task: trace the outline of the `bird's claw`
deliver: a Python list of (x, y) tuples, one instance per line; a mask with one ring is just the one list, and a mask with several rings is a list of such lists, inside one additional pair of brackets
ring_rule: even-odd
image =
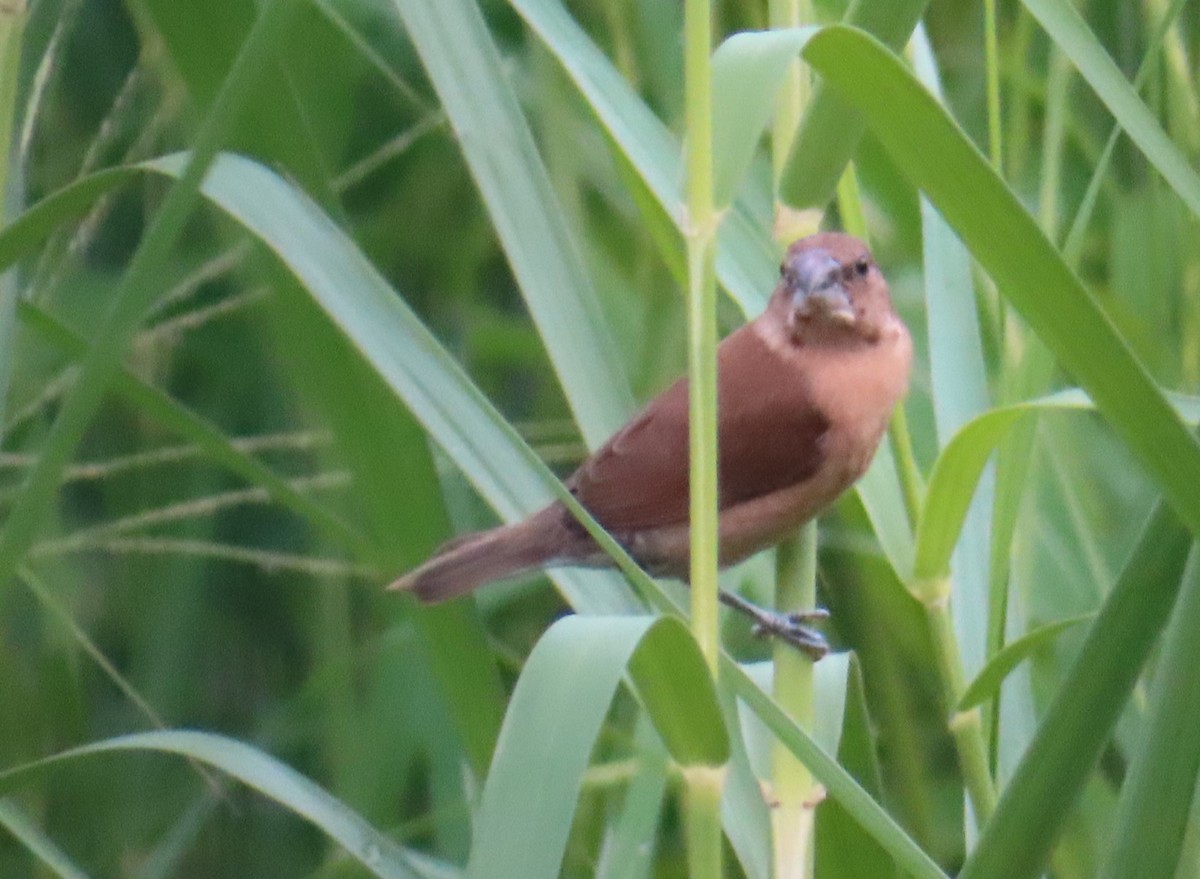
[(817, 609), (809, 612), (797, 612), (785, 614), (774, 614), (764, 611), (762, 617), (752, 626), (752, 631), (755, 636), (765, 638), (776, 637), (805, 653), (815, 663), (829, 652), (828, 642), (821, 633), (804, 623), (810, 621), (827, 619), (829, 615), (828, 611)]
[(824, 621), (830, 618), (830, 612), (824, 608), (815, 608), (805, 611), (788, 612), (785, 617), (788, 622), (799, 626), (803, 626), (808, 623)]

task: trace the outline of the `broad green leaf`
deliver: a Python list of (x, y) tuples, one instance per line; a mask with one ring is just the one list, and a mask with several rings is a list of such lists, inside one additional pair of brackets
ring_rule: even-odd
[(1131, 140), (1137, 145), (1195, 215), (1200, 216), (1200, 177), (1184, 155), (1163, 130), (1152, 112), (1140, 98), (1090, 30), (1077, 9), (1066, 0), (1023, 0), (1024, 6), (1037, 20), (1076, 67), (1081, 75), (1110, 110)]
[(454, 869), (425, 856), (405, 850), (315, 783), (261, 750), (239, 741), (206, 732), (169, 730), (133, 734), (91, 743), (0, 772), (0, 789), (10, 790), (20, 786), (26, 780), (80, 759), (128, 752), (157, 752), (182, 756), (208, 764), (262, 793), (315, 825), (375, 875), (387, 879), (449, 879), (459, 874)]
[(729, 756), (729, 744), (712, 681), (698, 647), (683, 623), (671, 618), (570, 616), (556, 623), (542, 636), (526, 663), (513, 694), (497, 746), (496, 755), (481, 798), (467, 876), (494, 879), (552, 879), (558, 875), (584, 773), (604, 719), (620, 682), (629, 674), (674, 759), (686, 766), (721, 766)]
[[(856, 109), (847, 105), (841, 95), (819, 83), (802, 116), (780, 183), (780, 194), (785, 202), (797, 208), (824, 207), (833, 195), (836, 184), (861, 139), (865, 124)], [(898, 52), (907, 41), (924, 12), (928, 0), (854, 0), (845, 13), (844, 24), (874, 34), (887, 46)]]
[(1000, 797), (997, 807), (961, 872), (959, 879), (1031, 879), (1041, 871), (1109, 737), (1178, 594), (1184, 565), (1192, 537), (1170, 506), (1161, 501), (1147, 520), (1138, 543), (1103, 606), (1069, 672), (1057, 690), (1030, 745)]
[(1095, 614), (1086, 614), (1043, 625), (1029, 632), (1020, 638), (1009, 643), (998, 653), (992, 657), (965, 689), (957, 706), (956, 711), (966, 711), (996, 697), (1004, 680), (1021, 662), (1034, 654), (1037, 650), (1051, 642), (1064, 632), (1079, 624), (1093, 619)]
[(731, 202), (760, 142), (764, 128), (774, 113), (777, 95), (789, 67), (815, 28), (806, 28), (737, 33), (723, 41), (713, 54), (712, 65), (713, 115), (713, 162), (714, 196), (719, 209)]
[(841, 27), (827, 28), (809, 41), (803, 54), (844, 96), (863, 111), (873, 132), (907, 176), (920, 186), (994, 280), (1000, 290), (1095, 401), (1097, 407), (1154, 478), (1188, 525), (1200, 534), (1200, 495), (1191, 489), (1200, 482), (1200, 445), (1185, 427), (1109, 319), (1018, 201), (954, 122), (912, 76), (902, 61), (868, 35)]
[(489, 213), (580, 429), (590, 447), (597, 447), (622, 425), (634, 408), (628, 380), (618, 350), (527, 124), (505, 76), (498, 51), (474, 0), (396, 0), (396, 7), (438, 93)]
[(1119, 879), (1136, 876), (1140, 879), (1172, 879), (1179, 867), (1187, 823), (1200, 766), (1200, 739), (1195, 733), (1200, 724), (1200, 701), (1196, 697), (1200, 659), (1200, 639), (1195, 636), (1200, 623), (1200, 554), (1193, 548), (1182, 591), (1164, 636), (1161, 656), (1156, 666), (1142, 740), (1123, 783), (1114, 832), (1114, 847), (1101, 875), (1102, 879)]

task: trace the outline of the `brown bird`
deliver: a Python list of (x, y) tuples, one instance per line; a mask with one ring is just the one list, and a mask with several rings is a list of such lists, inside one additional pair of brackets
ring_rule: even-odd
[[(895, 406), (907, 389), (911, 357), (911, 337), (892, 306), (887, 284), (866, 246), (853, 236), (824, 232), (793, 242), (781, 264), (781, 279), (764, 313), (725, 338), (718, 347), (719, 461), (719, 562), (728, 566), (782, 540), (829, 505), (867, 470)], [(689, 570), (689, 454), (688, 381), (683, 377), (657, 397), (582, 464), (566, 482), (567, 488), (643, 567), (654, 574), (686, 578)], [(423, 602), (436, 602), (464, 594), (484, 584), (536, 568), (555, 565), (605, 566), (612, 563), (561, 502), (555, 501), (522, 522), (452, 539), (425, 563), (393, 583), (390, 588), (413, 591)], [(755, 619), (757, 631), (779, 635), (817, 656), (825, 651), (823, 638), (802, 624), (813, 615), (776, 616), (723, 591), (721, 600)]]

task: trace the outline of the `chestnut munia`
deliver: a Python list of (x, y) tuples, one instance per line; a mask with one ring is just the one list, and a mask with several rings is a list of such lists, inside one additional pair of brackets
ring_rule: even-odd
[[(887, 284), (864, 243), (847, 234), (819, 233), (792, 243), (782, 263), (780, 281), (762, 315), (726, 337), (718, 346), (719, 564), (732, 564), (778, 542), (829, 505), (867, 470), (894, 408), (907, 389), (911, 357), (911, 338), (892, 306)], [(686, 578), (689, 566), (689, 500), (688, 381), (684, 377), (654, 399), (568, 478), (566, 488), (651, 573)], [(424, 602), (440, 601), (530, 569), (553, 565), (605, 565), (611, 562), (562, 504), (556, 501), (521, 522), (457, 538), (390, 588), (413, 591)], [(787, 637), (800, 620), (781, 620), (723, 594), (723, 601), (753, 615), (764, 629)], [(814, 652), (810, 632), (792, 639)]]

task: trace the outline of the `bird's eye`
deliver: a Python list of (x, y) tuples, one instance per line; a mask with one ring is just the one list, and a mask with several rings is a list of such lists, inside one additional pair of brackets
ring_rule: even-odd
[(859, 276), (865, 276), (868, 274), (870, 267), (870, 263), (868, 259), (864, 258), (859, 258), (855, 263), (854, 268)]

